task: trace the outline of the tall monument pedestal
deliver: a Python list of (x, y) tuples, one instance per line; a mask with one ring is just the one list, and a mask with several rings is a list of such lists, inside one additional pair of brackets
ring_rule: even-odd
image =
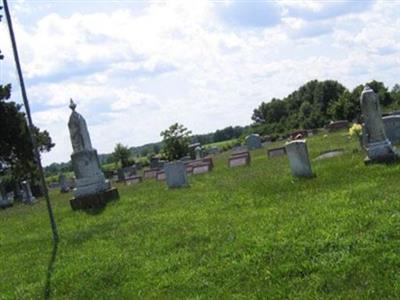
[(364, 160), (365, 164), (378, 163), (392, 163), (398, 160), (399, 156), (395, 148), (388, 139), (386, 135), (381, 113), (378, 95), (368, 86), (366, 86), (361, 94), (360, 98), (361, 110), (364, 121), (363, 130), (363, 143), (367, 152), (367, 156)]
[(119, 193), (117, 189), (112, 187), (109, 189), (93, 194), (89, 194), (85, 196), (76, 197), (70, 200), (70, 204), (72, 209), (74, 210), (83, 209), (93, 209), (105, 207), (108, 202), (119, 199)]
[(73, 210), (82, 209), (91, 209), (102, 208), (110, 201), (119, 199), (119, 194), (117, 188), (112, 188), (109, 181), (105, 177), (101, 169), (96, 149), (92, 148), (89, 134), (86, 123), (82, 116), (75, 111), (76, 106), (71, 99), (70, 107), (73, 111), (70, 117), (68, 125), (70, 133), (73, 150), (71, 157), (72, 165), (76, 180), (76, 186), (73, 190), (74, 198), (69, 201)]

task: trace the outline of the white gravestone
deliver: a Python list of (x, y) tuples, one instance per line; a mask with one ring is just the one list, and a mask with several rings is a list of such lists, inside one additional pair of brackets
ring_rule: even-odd
[(186, 187), (190, 184), (188, 184), (188, 180), (185, 163), (178, 161), (176, 162), (166, 163), (164, 168), (165, 172), (166, 180), (168, 187), (173, 188)]
[(22, 190), (22, 194), (23, 202), (26, 203), (30, 204), (34, 202), (35, 198), (32, 194), (31, 188), (29, 182), (25, 181), (22, 181), (21, 184)]
[(288, 157), (291, 170), (293, 176), (298, 177), (313, 177), (311, 166), (308, 153), (307, 145), (305, 140), (295, 140), (285, 144), (286, 152)]
[(202, 157), (202, 148), (199, 146), (197, 146), (194, 151), (195, 151), (195, 158), (196, 160), (200, 160)]
[(366, 86), (363, 91), (360, 98), (362, 116), (364, 121), (363, 130), (363, 143), (366, 148), (368, 157), (367, 156), (366, 162), (372, 161), (379, 162), (387, 162), (395, 160), (396, 158), (395, 150), (388, 138), (386, 136), (384, 125), (382, 118), (378, 96), (375, 93), (369, 86)]

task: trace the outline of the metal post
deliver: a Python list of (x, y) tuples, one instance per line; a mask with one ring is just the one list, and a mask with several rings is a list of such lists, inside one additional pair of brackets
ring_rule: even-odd
[(28, 126), (31, 139), (33, 147), (35, 159), (39, 170), (40, 178), (43, 190), (45, 197), (53, 235), (53, 241), (58, 242), (59, 238), (58, 234), (57, 227), (54, 217), (48, 191), (46, 184), (42, 165), (36, 139), (34, 132), (34, 125), (32, 121), (29, 104), (27, 97), (23, 76), (19, 59), (16, 42), (9, 10), (7, 0), (3, 0), (4, 8), (10, 36), (12, 45), (15, 62), (18, 73), (21, 90), (26, 113), (28, 122)]

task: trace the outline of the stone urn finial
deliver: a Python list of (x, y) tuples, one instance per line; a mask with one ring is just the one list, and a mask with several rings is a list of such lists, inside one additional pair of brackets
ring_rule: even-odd
[(75, 109), (77, 105), (76, 104), (72, 99), (71, 97), (70, 101), (70, 105), (69, 106), (72, 111), (75, 111)]

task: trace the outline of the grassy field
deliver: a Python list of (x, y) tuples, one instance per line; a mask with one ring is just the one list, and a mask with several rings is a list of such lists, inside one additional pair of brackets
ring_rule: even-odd
[(71, 211), (68, 201), (70, 195), (51, 194), (61, 238), (55, 257), (53, 269), (48, 272), (52, 249), (47, 213), (44, 201), (32, 206), (17, 205), (0, 213), (0, 299), (38, 299), (44, 297), (46, 285), (52, 297), (59, 299), (240, 299), (316, 299), (320, 298), (375, 299), (400, 298), (400, 165), (378, 165), (364, 166), (362, 153), (357, 150), (357, 142), (348, 140), (344, 133), (336, 133), (325, 137), (321, 135), (307, 139), (311, 158), (328, 149), (345, 148), (344, 156), (313, 162), (314, 179), (302, 180), (292, 178), (286, 157), (267, 159), (264, 149), (253, 151), (251, 167), (227, 168), (227, 152), (215, 158), (215, 169), (212, 173), (190, 177), (191, 188), (169, 191), (163, 183), (152, 181), (129, 187), (119, 186), (121, 199), (97, 214)]

